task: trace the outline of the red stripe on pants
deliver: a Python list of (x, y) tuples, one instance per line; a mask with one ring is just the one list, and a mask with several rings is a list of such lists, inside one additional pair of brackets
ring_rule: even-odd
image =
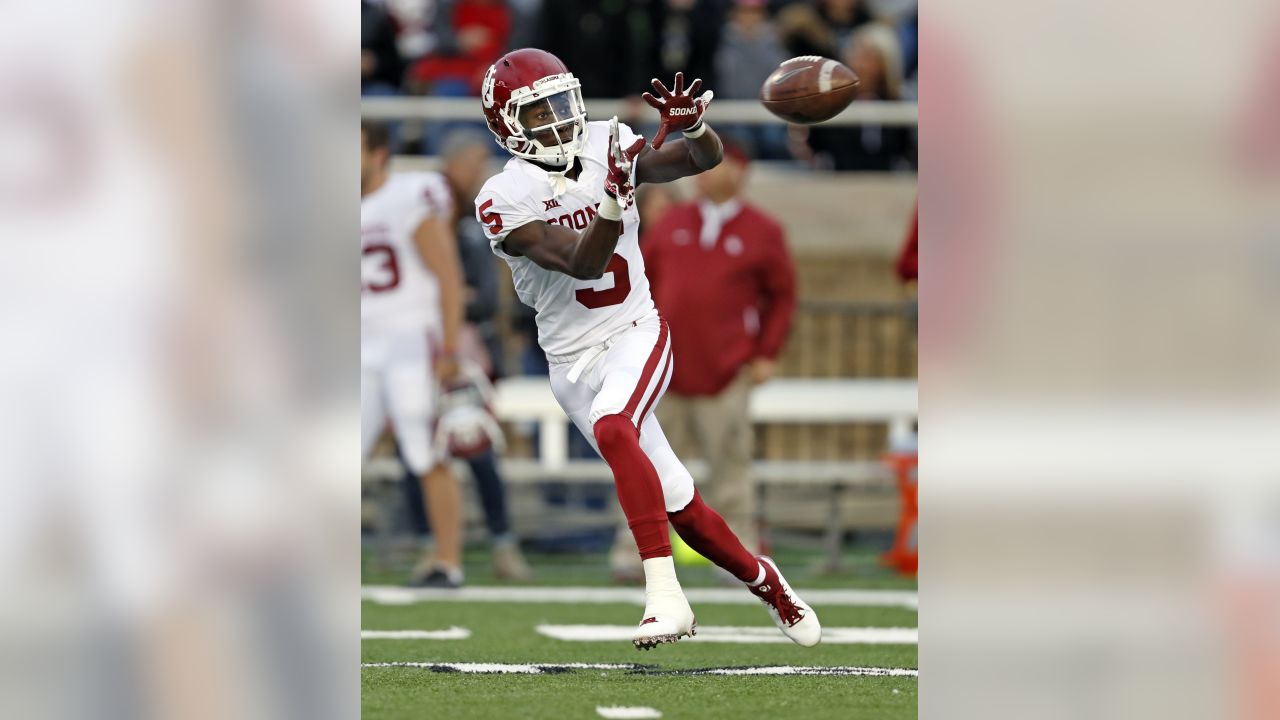
[(667, 323), (660, 317), (660, 330), (656, 344), (645, 365), (637, 385), (621, 414), (633, 419), (653, 375), (664, 354), (663, 350), (666, 344), (668, 333)]
[(666, 354), (666, 360), (659, 375), (659, 380), (640, 415), (636, 420), (637, 429), (641, 426), (645, 418), (661, 393), (663, 384), (668, 380), (672, 371), (673, 353), (669, 351)]

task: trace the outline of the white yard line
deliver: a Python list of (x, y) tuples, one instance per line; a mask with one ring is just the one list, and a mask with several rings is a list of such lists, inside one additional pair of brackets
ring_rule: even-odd
[(471, 638), (471, 631), (466, 628), (454, 626), (443, 630), (361, 630), (361, 639), (400, 640), (459, 640)]
[(792, 666), (770, 666), (766, 667), (742, 668), (712, 668), (701, 670), (685, 671), (689, 674), (727, 675), (843, 675), (909, 677), (918, 677), (918, 669), (843, 666), (827, 667)]
[(556, 663), (524, 664), (480, 663), (378, 662), (361, 664), (361, 668), (416, 668), (445, 673), (456, 672), (476, 674), (556, 674), (576, 670), (624, 670), (661, 675), (713, 675), (740, 676), (763, 675), (768, 676), (791, 675), (857, 676), (878, 677), (918, 677), (918, 670), (910, 668), (893, 668), (846, 666), (780, 666), (734, 667), (666, 670), (636, 664)]
[(540, 674), (579, 669), (608, 670), (631, 670), (640, 667), (633, 664), (607, 664), (585, 663), (548, 664), (470, 663), (466, 662), (450, 663), (406, 662), (381, 662), (377, 663), (362, 663), (361, 668), (418, 668), (444, 672), (455, 672), (481, 674)]
[[(918, 629), (894, 627), (823, 627), (822, 634), (822, 644), (918, 644)], [(696, 635), (683, 641), (744, 644), (792, 644), (791, 640), (775, 627), (763, 626), (736, 627), (730, 626), (698, 626)], [(566, 641), (590, 642), (595, 641), (624, 641), (632, 639), (636, 627), (628, 625), (567, 625), (541, 624), (536, 626), (536, 632), (544, 636)]]
[[(484, 602), (600, 604), (605, 603), (625, 603), (643, 606), (646, 599), (642, 588), (585, 587), (529, 587), (473, 586), (456, 589), (412, 588), (392, 586), (363, 586), (362, 599), (382, 604), (399, 605), (428, 601), (441, 602)], [(796, 591), (810, 604), (817, 607), (828, 606), (899, 607), (914, 610), (918, 609), (918, 595), (915, 591), (818, 589)], [(759, 600), (743, 588), (688, 588), (684, 591), (690, 603), (720, 604), (757, 604)]]
[(596, 706), (596, 713), (604, 718), (614, 720), (642, 720), (662, 717), (662, 713), (654, 708), (641, 706)]

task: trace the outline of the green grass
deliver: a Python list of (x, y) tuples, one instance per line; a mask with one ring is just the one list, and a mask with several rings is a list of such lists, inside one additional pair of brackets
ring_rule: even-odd
[[(631, 625), (639, 620), (641, 608), (635, 605), (426, 602), (399, 607), (363, 603), (363, 629), (441, 629), (456, 625), (472, 630), (469, 640), (367, 640), (362, 643), (362, 662), (640, 663), (645, 670), (581, 670), (549, 675), (480, 675), (435, 672), (417, 668), (366, 668), (362, 670), (362, 717), (366, 720), (440, 718), (597, 718), (597, 705), (639, 705), (657, 708), (665, 718), (758, 718), (773, 710), (795, 718), (916, 718), (917, 682), (915, 678), (835, 676), (742, 677), (654, 675), (652, 671), (759, 665), (917, 667), (916, 645), (823, 645), (808, 649), (788, 644), (750, 645), (681, 642), (641, 653), (625, 642), (565, 642), (540, 636), (533, 630), (538, 623)], [(915, 589), (913, 581), (892, 576), (867, 563), (851, 564), (860, 580), (816, 573), (817, 560), (803, 553), (778, 552), (779, 562), (797, 587), (883, 587)], [(603, 557), (569, 558), (558, 556), (555, 563), (544, 557), (530, 559), (539, 573), (538, 585), (602, 585), (608, 581)], [(916, 626), (917, 613), (903, 608), (817, 607), (825, 626)], [(766, 613), (757, 605), (694, 605), (700, 625), (771, 625)], [(487, 576), (487, 556), (468, 554), (469, 584), (493, 584)], [(682, 582), (689, 587), (716, 585), (715, 578), (703, 568), (681, 568)], [(396, 583), (404, 577), (398, 569), (366, 573), (366, 583)]]
[[(823, 569), (824, 559), (820, 553), (798, 549), (778, 548), (772, 555), (794, 586), (809, 588), (916, 589), (916, 579), (902, 576), (878, 566), (878, 550), (850, 549), (841, 557), (842, 567), (837, 573)], [(606, 555), (600, 553), (583, 555), (561, 554), (530, 554), (527, 559), (536, 571), (536, 576), (527, 586), (607, 586), (612, 585)], [(399, 585), (406, 581), (413, 558), (397, 558), (390, 567), (372, 561), (371, 553), (366, 550), (362, 574), (365, 585)], [(468, 584), (475, 585), (502, 584), (492, 574), (487, 549), (474, 548), (468, 550), (464, 558)], [(679, 567), (680, 581), (686, 587), (713, 587), (721, 585), (709, 566)]]
[(916, 718), (916, 680), (908, 678), (808, 677), (768, 677), (748, 678), (699, 676), (666, 678), (610, 673), (546, 676), (422, 675), (422, 671), (395, 669), (365, 670), (362, 681), (362, 719), (398, 719), (447, 718), (453, 720), (523, 718), (534, 720), (599, 719), (594, 709), (602, 704), (656, 707), (667, 720), (691, 719), (708, 720), (777, 717), (804, 719), (829, 718), (864, 719)]

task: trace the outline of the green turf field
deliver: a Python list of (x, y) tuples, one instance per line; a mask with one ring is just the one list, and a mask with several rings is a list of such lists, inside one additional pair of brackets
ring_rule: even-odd
[[(365, 600), (362, 621), (364, 630), (467, 630), (467, 639), (367, 639), (362, 642), (362, 718), (598, 718), (597, 706), (653, 707), (665, 718), (744, 718), (778, 710), (793, 718), (915, 718), (917, 679), (907, 676), (820, 675), (729, 676), (688, 672), (784, 665), (792, 672), (835, 667), (915, 669), (918, 655), (915, 644), (824, 644), (810, 650), (790, 644), (734, 644), (687, 640), (641, 653), (627, 641), (567, 641), (538, 634), (538, 625), (633, 625), (640, 619), (641, 605), (625, 602), (575, 602), (571, 595), (552, 602), (431, 600), (392, 604)], [(796, 588), (914, 590), (914, 583), (875, 568), (873, 555), (854, 556), (850, 572), (834, 575), (815, 573), (813, 557), (804, 553), (778, 553), (778, 561)], [(915, 628), (916, 610), (901, 606), (824, 605), (813, 603), (826, 628)], [(572, 558), (531, 556), (542, 588), (607, 586), (604, 557)], [(774, 627), (760, 604), (728, 604), (691, 601), (700, 626)], [(535, 674), (470, 673), (457, 670), (494, 669), (469, 666), (403, 667), (370, 666), (382, 663), (504, 663)], [(483, 572), (488, 558), (479, 553), (468, 556), (469, 588), (497, 585)], [(681, 568), (685, 588), (722, 588), (705, 568)], [(396, 571), (366, 571), (366, 587), (401, 580)], [(609, 669), (554, 667), (574, 663), (620, 665)]]

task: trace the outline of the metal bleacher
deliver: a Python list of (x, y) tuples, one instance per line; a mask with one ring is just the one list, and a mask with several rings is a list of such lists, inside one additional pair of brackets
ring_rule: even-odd
[[(755, 389), (750, 406), (753, 423), (776, 425), (825, 423), (830, 424), (869, 423), (885, 425), (891, 447), (908, 444), (918, 412), (917, 383), (912, 379), (812, 379), (782, 378)], [(511, 423), (532, 422), (539, 426), (537, 458), (506, 458), (500, 462), (505, 481), (515, 486), (549, 482), (571, 484), (612, 483), (609, 467), (602, 461), (568, 458), (568, 419), (553, 397), (546, 378), (520, 377), (499, 381), (494, 409), (500, 420)], [(842, 499), (851, 492), (892, 489), (894, 481), (891, 471), (877, 459), (833, 460), (768, 460), (756, 460), (753, 470), (762, 494), (776, 486), (829, 488), (831, 502), (822, 523), (826, 529), (826, 544), (833, 561), (837, 558), (844, 529), (840, 507)], [(370, 462), (365, 469), (367, 479), (396, 479), (403, 473), (397, 460), (383, 457)], [(686, 464), (699, 483), (706, 477), (705, 463), (695, 460)]]

